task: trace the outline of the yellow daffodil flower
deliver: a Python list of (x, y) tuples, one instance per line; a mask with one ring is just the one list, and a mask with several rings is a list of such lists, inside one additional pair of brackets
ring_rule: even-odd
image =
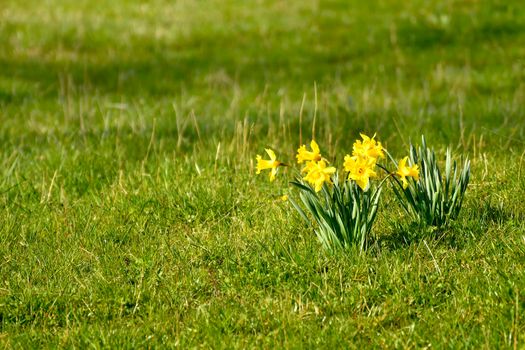
[(315, 191), (318, 192), (322, 189), (323, 184), (326, 182), (332, 184), (330, 176), (336, 172), (336, 168), (332, 167), (328, 167), (325, 161), (321, 159), (320, 161), (316, 162), (309, 162), (310, 166), (309, 167), (308, 174), (303, 178), (311, 184), (315, 186)]
[(344, 159), (344, 167), (347, 172), (349, 172), (348, 178), (355, 181), (360, 188), (364, 191), (366, 191), (369, 184), (369, 179), (377, 177), (377, 175), (373, 168), (375, 167), (376, 163), (376, 159), (374, 158), (363, 156), (352, 156), (346, 155)]
[(297, 157), (297, 162), (300, 164), (306, 161), (320, 161), (322, 158), (320, 153), (320, 149), (317, 143), (313, 140), (312, 140), (310, 145), (312, 150), (313, 151), (307, 151), (306, 149), (306, 145), (301, 145), (297, 151), (297, 152), (296, 159)]
[(273, 150), (269, 149), (265, 149), (266, 153), (270, 156), (270, 160), (265, 160), (259, 155), (256, 156), (257, 165), (256, 166), (256, 174), (260, 174), (262, 170), (271, 169), (270, 174), (270, 182), (273, 182), (277, 173), (278, 167), (283, 163), (277, 160), (276, 161), (276, 156)]
[(317, 167), (317, 162), (315, 161), (308, 161), (305, 166), (301, 171), (301, 173), (307, 173), (311, 171)]
[(403, 188), (405, 190), (408, 186), (408, 182), (406, 178), (407, 177), (411, 177), (415, 179), (417, 182), (419, 179), (419, 169), (417, 164), (412, 166), (406, 166), (407, 160), (408, 160), (408, 156), (400, 160), (398, 164), (398, 168), (396, 174), (400, 176), (402, 182)]
[(353, 151), (352, 155), (355, 156), (370, 157), (375, 159), (380, 158), (385, 158), (381, 142), (374, 140), (376, 134), (371, 138), (361, 132), (362, 141), (357, 139), (353, 146)]

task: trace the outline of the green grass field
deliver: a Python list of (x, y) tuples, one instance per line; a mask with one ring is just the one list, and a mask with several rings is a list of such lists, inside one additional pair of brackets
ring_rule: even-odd
[[(369, 1), (141, 1), (4, 0), (0, 6), (0, 348), (140, 348), (144, 347), (219, 348), (525, 348), (525, 8), (521, 0)], [(290, 162), (298, 146), (314, 136), (328, 157), (340, 163), (361, 131), (377, 135), (390, 152), (401, 158), (422, 133), (442, 157), (449, 146), (456, 156), (468, 155), (472, 161), (472, 178), (460, 217), (446, 229), (423, 234), (415, 226), (399, 225), (405, 215), (386, 189), (373, 231), (375, 244), (365, 253), (327, 254), (288, 203), (280, 201), (292, 173), (283, 171), (274, 183), (254, 171), (255, 156), (269, 146)]]

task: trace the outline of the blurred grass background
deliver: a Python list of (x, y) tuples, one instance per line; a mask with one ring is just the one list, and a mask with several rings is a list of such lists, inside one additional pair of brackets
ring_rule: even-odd
[[(524, 166), (525, 148), (525, 9), (521, 1), (221, 1), (6, 1), (0, 7), (0, 341), (7, 347), (145, 347), (158, 345), (190, 347), (457, 347), (523, 347), (525, 294)], [(287, 174), (272, 186), (253, 172), (254, 156), (270, 145), (285, 159), (291, 160), (298, 145), (314, 136), (330, 159), (340, 161), (361, 131), (377, 135), (397, 158), (405, 155), (409, 141), (418, 141), (422, 132), (441, 155), (449, 145), (457, 155), (468, 154), (473, 162), (473, 177), (462, 216), (449, 230), (416, 240), (417, 229), (395, 225), (402, 213), (386, 193), (376, 232), (378, 244), (366, 256), (327, 256), (288, 206), (275, 200), (286, 189)]]

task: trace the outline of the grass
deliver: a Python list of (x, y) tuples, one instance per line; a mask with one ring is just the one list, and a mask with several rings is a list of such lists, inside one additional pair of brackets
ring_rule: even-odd
[[(5, 348), (104, 347), (300, 348), (365, 347), (406, 348), (523, 348), (525, 340), (525, 146), (525, 48), (525, 11), (520, 1), (340, 1), (152, 1), (7, 1), (0, 7), (0, 344)], [(277, 199), (290, 178), (285, 174), (272, 184), (254, 174), (254, 158), (266, 145), (275, 148), (283, 158), (291, 159), (299, 143), (315, 136), (330, 159), (341, 160), (360, 131), (377, 133), (390, 152), (400, 157), (407, 154), (409, 140), (418, 140), (422, 132), (441, 157), (450, 145), (456, 155), (468, 154), (472, 162), (472, 179), (461, 215), (447, 230), (421, 233), (417, 227), (399, 223), (402, 212), (387, 190), (374, 231), (376, 243), (366, 254), (327, 255), (291, 207)]]

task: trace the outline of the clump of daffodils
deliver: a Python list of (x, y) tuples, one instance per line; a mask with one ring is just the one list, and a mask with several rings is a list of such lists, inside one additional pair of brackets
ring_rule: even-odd
[(385, 158), (384, 150), (380, 142), (378, 142), (374, 139), (375, 135), (371, 138), (363, 134), (360, 134), (363, 140), (356, 140), (353, 146), (352, 156), (348, 155), (344, 156), (344, 168), (348, 173), (348, 179), (355, 181), (358, 186), (364, 191), (368, 188), (370, 178), (377, 178), (377, 174), (375, 170), (378, 158)]
[[(387, 178), (391, 180), (397, 198), (406, 212), (428, 224), (437, 226), (456, 216), (459, 211), (471, 168), (464, 169), (459, 184), (453, 184), (451, 178), (450, 152), (447, 150), (447, 167), (445, 179), (441, 181), (441, 176), (435, 159), (428, 159), (423, 156), (427, 150), (426, 145), (420, 148), (419, 156), (412, 145), (410, 154), (396, 162), (374, 135), (370, 137), (362, 133), (361, 138), (354, 142), (351, 154), (345, 154), (341, 170), (334, 166), (322, 156), (320, 147), (314, 139), (308, 145), (301, 145), (297, 150), (296, 159), (299, 166), (295, 179), (289, 183), (298, 189), (301, 205), (291, 197), (281, 197), (290, 201), (302, 218), (309, 224), (313, 224), (316, 235), (323, 246), (330, 251), (356, 246), (362, 251), (370, 244), (370, 233), (375, 220), (383, 187)], [(268, 148), (266, 152), (270, 159), (257, 155), (256, 174), (268, 169), (270, 181), (274, 182), (279, 168), (287, 165), (277, 159), (274, 151)], [(436, 213), (427, 211), (437, 205), (447, 218), (440, 218)], [(387, 168), (386, 154), (394, 167), (392, 171)], [(453, 196), (448, 196), (447, 192), (449, 188), (455, 191)], [(456, 163), (454, 162), (454, 180), (456, 177)], [(446, 191), (439, 191), (440, 187), (446, 187)], [(439, 187), (439, 180), (445, 185)], [(436, 204), (436, 197), (442, 202)]]
[[(452, 220), (456, 219), (459, 214), (467, 187), (470, 179), (470, 162), (468, 158), (463, 162), (462, 168), (452, 157), (451, 151), (447, 148), (444, 162), (445, 168), (440, 167), (434, 150), (426, 146), (426, 139), (422, 135), (422, 143), (417, 148), (410, 144), (410, 155), (399, 161), (396, 174), (400, 178), (402, 190), (397, 186), (392, 187), (399, 202), (407, 213), (421, 224), (439, 227), (446, 225)], [(415, 182), (408, 182), (407, 177), (415, 178)], [(407, 161), (411, 164), (407, 167)]]
[[(370, 178), (378, 178), (375, 169), (379, 157), (385, 159), (384, 150), (380, 142), (375, 140), (375, 135), (371, 138), (361, 133), (362, 140), (356, 140), (353, 146), (352, 156), (348, 155), (345, 156), (344, 169), (347, 172), (348, 180), (353, 180), (364, 192), (368, 189)], [(315, 187), (316, 192), (320, 191), (324, 183), (332, 185), (331, 176), (336, 172), (336, 168), (331, 166), (327, 166), (328, 161), (322, 158), (318, 144), (313, 139), (310, 145), (312, 151), (308, 151), (306, 145), (299, 146), (296, 157), (298, 164), (307, 163), (300, 172), (307, 174), (302, 178)]]

